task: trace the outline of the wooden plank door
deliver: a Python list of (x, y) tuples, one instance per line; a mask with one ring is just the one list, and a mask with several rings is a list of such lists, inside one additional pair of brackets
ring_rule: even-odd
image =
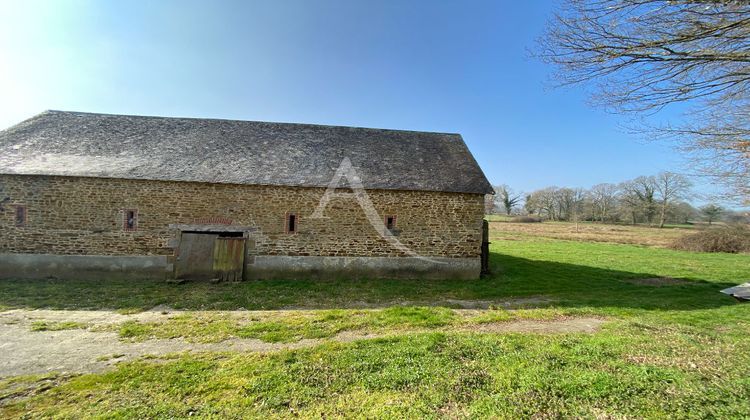
[(182, 233), (178, 253), (175, 264), (175, 276), (177, 279), (200, 280), (208, 280), (214, 278), (213, 261), (213, 252), (215, 245), (215, 240), (219, 238), (219, 234), (202, 233)]
[(213, 252), (213, 266), (214, 276), (222, 281), (241, 281), (243, 277), (246, 238), (232, 237), (218, 237), (215, 242)]

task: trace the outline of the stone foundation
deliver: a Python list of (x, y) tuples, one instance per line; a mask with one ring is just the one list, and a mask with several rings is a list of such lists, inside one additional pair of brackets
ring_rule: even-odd
[(105, 281), (109, 279), (134, 279), (165, 280), (171, 273), (171, 264), (168, 265), (166, 256), (113, 256), (29, 254), (0, 254), (0, 278), (53, 278), (67, 280), (88, 280)]
[(455, 279), (460, 280), (475, 279), (479, 277), (481, 268), (480, 261), (475, 258), (431, 258), (401, 257), (397, 258), (379, 257), (329, 257), (269, 256), (257, 256), (252, 265), (247, 265), (245, 275), (250, 279), (336, 278), (366, 278), (389, 279), (393, 278), (406, 279)]
[[(457, 258), (437, 258), (429, 259), (409, 257), (392, 258), (386, 257), (310, 257), (288, 256), (258, 256), (246, 265), (245, 273), (246, 279), (262, 280), (273, 279), (321, 279), (344, 278), (361, 279), (365, 278), (384, 279), (453, 279), (460, 280), (475, 279), (479, 277), (480, 263), (477, 259)], [(111, 279), (125, 279), (164, 280), (172, 276), (172, 267), (164, 256), (83, 256), (36, 254), (0, 254), (0, 278), (52, 278), (64, 280), (88, 280), (105, 281)]]

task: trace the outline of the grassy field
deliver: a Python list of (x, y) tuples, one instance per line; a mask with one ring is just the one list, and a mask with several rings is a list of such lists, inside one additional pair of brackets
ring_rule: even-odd
[[(684, 235), (694, 233), (697, 226), (689, 225), (665, 225), (665, 228), (661, 229), (644, 225), (606, 224), (587, 222), (576, 223), (564, 222), (523, 223), (510, 223), (508, 217), (492, 215), (491, 222), (492, 233), (496, 238), (508, 240), (523, 239), (528, 237), (571, 240), (579, 241), (603, 242), (642, 245), (661, 247), (667, 247), (674, 241)], [(705, 228), (704, 225), (697, 228)]]
[[(160, 305), (187, 311), (165, 321), (135, 322), (106, 326), (39, 322), (32, 327), (41, 331), (68, 328), (101, 328), (117, 331), (122, 340), (183, 339), (199, 342), (219, 342), (239, 337), (286, 343), (309, 339), (322, 340), (312, 347), (261, 353), (231, 352), (169, 355), (122, 363), (109, 372), (76, 376), (51, 375), (0, 379), (0, 413), (3, 417), (38, 416), (83, 417), (387, 417), (567, 417), (616, 418), (639, 417), (737, 418), (750, 416), (750, 304), (739, 304), (717, 290), (750, 280), (750, 255), (684, 253), (661, 248), (677, 229), (659, 230), (642, 227), (588, 226), (584, 236), (571, 224), (553, 223), (526, 225), (492, 222), (492, 275), (479, 281), (292, 281), (173, 285), (139, 282), (0, 281), (1, 308), (110, 309), (128, 313)], [(598, 332), (553, 334), (502, 331), (482, 326), (498, 326), (530, 320), (541, 323), (584, 317), (606, 320)], [(332, 339), (347, 331), (371, 338), (344, 342)]]

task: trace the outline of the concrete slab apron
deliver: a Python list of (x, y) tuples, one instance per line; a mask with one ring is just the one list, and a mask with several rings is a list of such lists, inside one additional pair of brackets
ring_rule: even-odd
[(120, 361), (136, 359), (145, 355), (156, 355), (180, 352), (263, 351), (278, 350), (282, 348), (296, 348), (314, 345), (308, 340), (283, 345), (268, 343), (254, 339), (238, 339), (208, 344), (190, 343), (177, 339), (153, 340), (134, 343), (120, 341), (116, 333), (100, 332), (92, 332), (82, 329), (54, 331), (30, 332), (27, 326), (9, 325), (1, 325), (0, 330), (0, 378), (19, 375), (40, 374), (51, 372), (66, 373), (99, 372), (105, 370)]

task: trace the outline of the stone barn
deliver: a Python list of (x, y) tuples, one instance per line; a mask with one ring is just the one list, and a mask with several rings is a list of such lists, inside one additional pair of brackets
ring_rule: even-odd
[(48, 111), (0, 132), (0, 277), (57, 278), (253, 279), (330, 277), (475, 279), (480, 275), (484, 196), (493, 190), (459, 134), (450, 134), (317, 125), (205, 119), (151, 117)]

